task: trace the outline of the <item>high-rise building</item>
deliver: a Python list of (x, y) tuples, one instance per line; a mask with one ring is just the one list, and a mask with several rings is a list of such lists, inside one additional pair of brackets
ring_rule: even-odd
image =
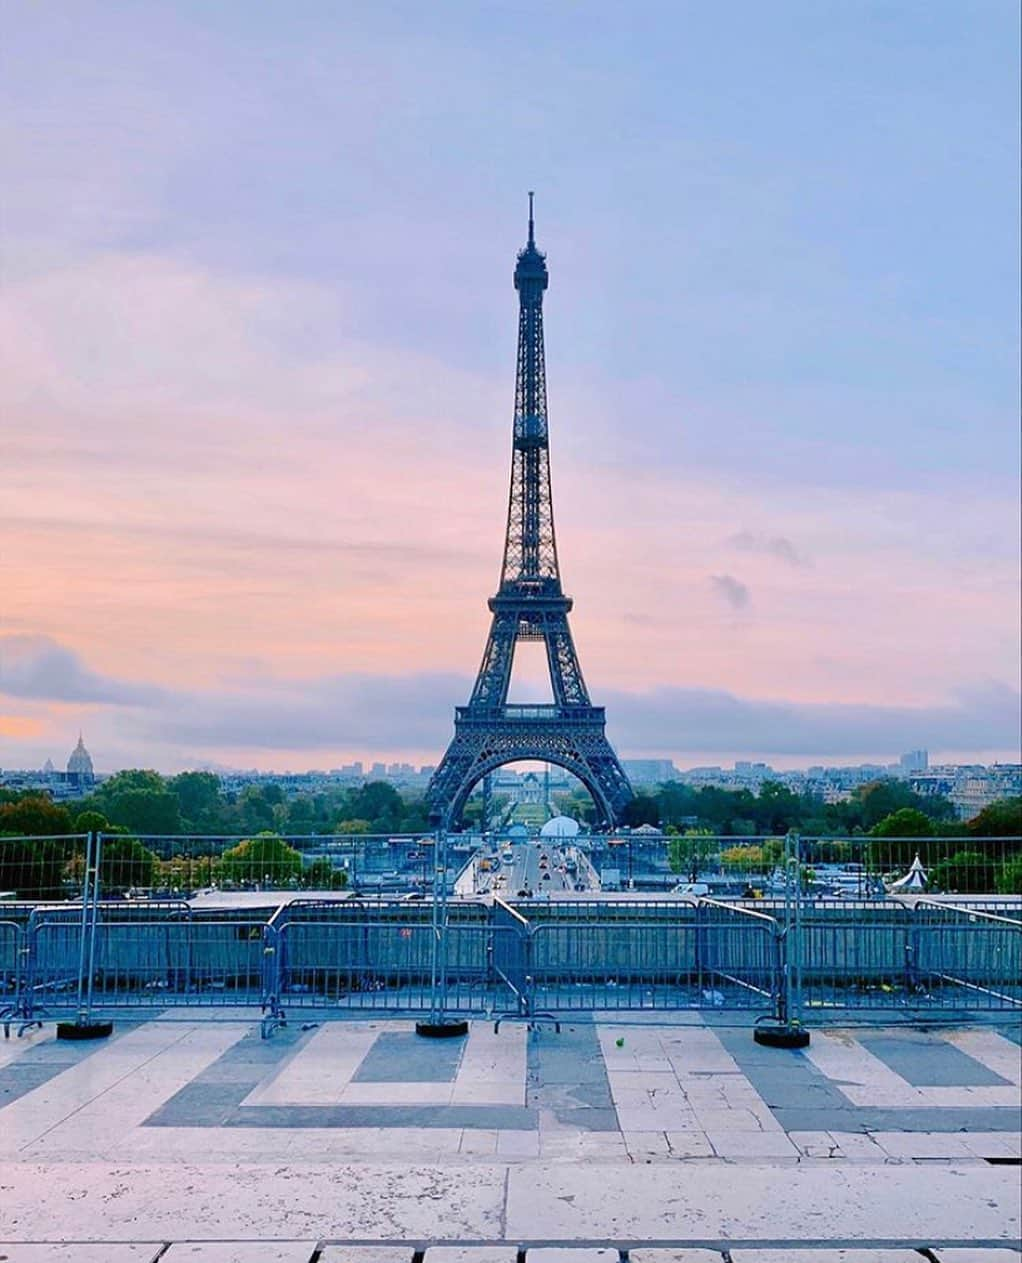
[(919, 749), (904, 753), (900, 757), (899, 763), (901, 774), (905, 776), (926, 771), (928, 767), (928, 751), (924, 749)]

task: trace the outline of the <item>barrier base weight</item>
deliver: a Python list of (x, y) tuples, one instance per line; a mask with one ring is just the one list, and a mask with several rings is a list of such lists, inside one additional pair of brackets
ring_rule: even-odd
[(440, 1022), (421, 1021), (416, 1023), (415, 1030), (417, 1035), (427, 1038), (450, 1038), (468, 1035), (468, 1022), (464, 1020)]
[(754, 1041), (762, 1046), (786, 1049), (795, 1049), (807, 1047), (810, 1042), (810, 1032), (800, 1027), (794, 1027), (783, 1024), (761, 1024), (756, 1026), (753, 1033)]
[(56, 1034), (57, 1039), (77, 1041), (98, 1039), (109, 1037), (113, 1032), (113, 1021), (94, 1021), (81, 1023), (69, 1022), (57, 1023)]

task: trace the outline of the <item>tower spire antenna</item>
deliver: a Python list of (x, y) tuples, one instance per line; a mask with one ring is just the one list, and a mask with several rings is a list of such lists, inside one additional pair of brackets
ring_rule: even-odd
[(528, 244), (531, 248), (535, 246), (534, 229), (534, 191), (528, 191), (529, 205), (529, 221)]

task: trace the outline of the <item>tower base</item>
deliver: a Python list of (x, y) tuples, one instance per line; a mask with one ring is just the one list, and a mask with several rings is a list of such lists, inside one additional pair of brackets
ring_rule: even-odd
[(605, 734), (605, 717), (603, 707), (506, 705), (499, 707), (462, 707), (456, 709), (455, 734), (426, 791), (433, 819), (442, 827), (456, 828), (473, 787), (494, 768), (518, 761), (541, 761), (564, 768), (583, 783), (596, 804), (600, 827), (609, 828), (620, 822), (624, 808), (632, 796), (631, 786)]

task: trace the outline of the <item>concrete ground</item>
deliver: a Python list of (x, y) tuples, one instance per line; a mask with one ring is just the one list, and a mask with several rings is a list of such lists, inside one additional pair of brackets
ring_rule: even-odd
[(57, 1042), (52, 1027), (0, 1042), (0, 1262), (5, 1263), (497, 1263), (722, 1263), (999, 1263), (1020, 1257), (1020, 1034), (1018, 1025), (818, 1031), (802, 1053), (759, 1048), (746, 1028), (692, 1013), (672, 1023), (571, 1020), (560, 1031), (475, 1022), (465, 1040), (423, 1041), (406, 1021), (371, 1020), (288, 1026), (264, 1041), (250, 1022), (179, 1020), (119, 1023), (112, 1039), (96, 1044)]

